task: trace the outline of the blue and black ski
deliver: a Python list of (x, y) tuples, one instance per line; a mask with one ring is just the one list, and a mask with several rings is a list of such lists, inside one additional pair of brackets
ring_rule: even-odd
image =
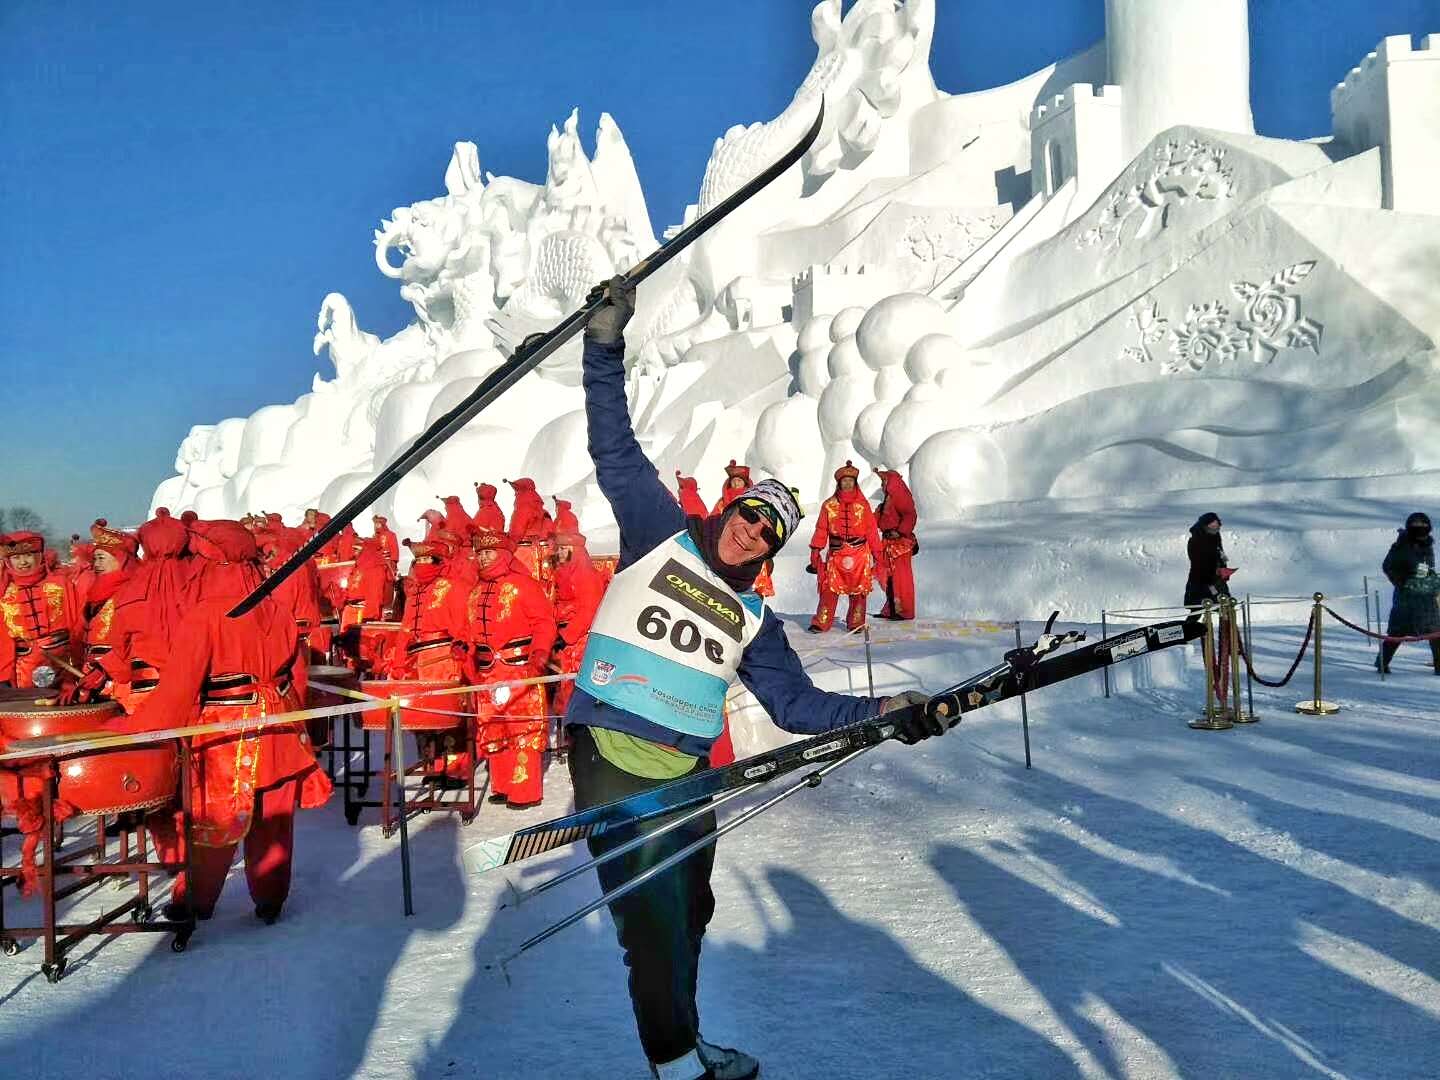
[[(883, 716), (871, 718), (718, 768), (706, 770), (634, 795), (483, 841), (465, 850), (466, 867), (478, 873), (519, 862), (569, 844), (695, 805), (730, 790), (767, 782), (806, 766), (826, 762), (896, 737), (897, 725)], [(1009, 651), (1001, 663), (931, 697), (923, 708), (953, 728), (964, 714), (1135, 657), (1198, 639), (1204, 631), (1200, 616), (1151, 624), (1050, 657), (1060, 647), (1086, 640), (1083, 630), (1053, 635), (1054, 614), (1036, 643)]]

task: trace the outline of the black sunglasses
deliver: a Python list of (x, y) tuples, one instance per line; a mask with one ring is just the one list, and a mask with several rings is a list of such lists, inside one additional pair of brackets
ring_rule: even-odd
[(769, 507), (757, 500), (744, 500), (737, 505), (737, 512), (743, 521), (752, 525), (762, 521), (767, 523), (761, 534), (762, 539), (773, 549), (778, 549), (781, 545), (781, 537), (776, 528), (783, 529), (777, 519), (773, 517)]

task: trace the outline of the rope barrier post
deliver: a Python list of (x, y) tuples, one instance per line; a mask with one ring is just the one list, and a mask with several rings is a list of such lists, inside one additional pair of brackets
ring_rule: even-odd
[(1295, 707), (1296, 711), (1306, 715), (1317, 716), (1332, 715), (1340, 711), (1340, 706), (1336, 703), (1324, 700), (1322, 694), (1323, 650), (1322, 639), (1323, 593), (1315, 592), (1312, 613), (1312, 631), (1315, 649), (1313, 691), (1312, 699), (1297, 703)]
[(1242, 708), (1241, 697), (1242, 684), (1241, 669), (1240, 603), (1232, 597), (1227, 599), (1225, 605), (1228, 625), (1230, 670), (1228, 675), (1231, 687), (1231, 701), (1232, 721), (1237, 724), (1246, 724), (1255, 723), (1258, 718), (1251, 712)]
[[(1109, 665), (1108, 661), (1101, 669), (1104, 693), (1104, 697), (1108, 700), (1111, 696), (1111, 691), (1109, 675)], [(1107, 612), (1102, 609), (1101, 616), (1102, 640), (1108, 638)]]
[(406, 770), (404, 762), (403, 735), (401, 720), (401, 703), (399, 698), (392, 698), (390, 703), (391, 719), (391, 733), (394, 744), (393, 751), (393, 765), (396, 775), (396, 796), (400, 838), (402, 884), (404, 913), (408, 918), (414, 914), (410, 854), (406, 806)]
[(1243, 608), (1243, 633), (1245, 665), (1246, 691), (1246, 711), (1250, 722), (1256, 722), (1260, 718), (1254, 713), (1253, 696), (1253, 673), (1250, 659), (1253, 655), (1250, 594), (1247, 593)]
[[(1384, 641), (1382, 640), (1377, 643), (1377, 658), (1376, 665), (1381, 682), (1385, 681), (1386, 675), (1386, 665), (1384, 659)], [(1380, 622), (1380, 594), (1377, 587), (1374, 591), (1374, 601), (1376, 617), (1376, 631), (1379, 632)]]
[[(1028, 710), (1025, 693), (1022, 691), (1020, 695), (1020, 701), (1022, 713), (1022, 726), (1026, 768), (1030, 770), (1032, 766), (1028, 724)], [(1020, 624), (1018, 620), (1014, 624), (1015, 641), (1017, 648), (1023, 647)]]
[(869, 697), (875, 697), (875, 692), (872, 661), (870, 624), (868, 620), (863, 625), (863, 632), (868, 688)]
[(1208, 600), (1203, 606), (1204, 631), (1202, 637), (1202, 650), (1206, 691), (1206, 701), (1203, 715), (1188, 722), (1190, 728), (1200, 730), (1226, 730), (1233, 726), (1224, 709), (1217, 705), (1214, 678), (1215, 643), (1214, 608)]

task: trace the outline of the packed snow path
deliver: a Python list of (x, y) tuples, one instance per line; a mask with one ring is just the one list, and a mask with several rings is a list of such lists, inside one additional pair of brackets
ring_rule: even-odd
[[(1440, 691), (1424, 648), (1403, 646), (1391, 678), (1381, 684), (1358, 637), (1336, 631), (1327, 634), (1327, 697), (1344, 705), (1339, 716), (1313, 720), (1292, 712), (1309, 687), (1308, 660), (1289, 689), (1255, 691), (1260, 724), (1218, 733), (1190, 731), (1204, 685), (1193, 649), (1116, 668), (1117, 696), (1104, 700), (1098, 674), (1030, 696), (1034, 770), (1024, 770), (1018, 706), (1000, 705), (922, 747), (885, 746), (722, 841), (715, 879), (719, 910), (706, 941), (701, 1000), (706, 1037), (758, 1053), (768, 1078), (989, 1077), (1436, 1077), (1440, 1071)], [(563, 768), (550, 768), (545, 808), (523, 815), (488, 806), (471, 828), (431, 815), (412, 830), (417, 916), (402, 918), (397, 841), (345, 825), (338, 806), (300, 816), (296, 884), (281, 923), (267, 929), (254, 920), (237, 870), (215, 917), (177, 957), (163, 938), (135, 937), (81, 947), (59, 986), (44, 983), (35, 945), (0, 963), (0, 1057), (5, 1077), (393, 1078), (646, 1077), (608, 916), (594, 916), (510, 965), (508, 986), (495, 960), (596, 893), (589, 875), (518, 910), (502, 910), (504, 876), (465, 877), (458, 856), (468, 842), (563, 812), (569, 791)], [(935, 628), (921, 640), (876, 645), (881, 690), (919, 679), (931, 688), (989, 665), (1014, 639), (1004, 632), (948, 637)], [(831, 635), (815, 676), (836, 689), (865, 681), (863, 655)], [(1298, 628), (1265, 627), (1255, 641), (1261, 672), (1279, 675), (1299, 644)], [(511, 872), (526, 883), (579, 857), (573, 850)], [(820, 643), (796, 633), (801, 650)]]

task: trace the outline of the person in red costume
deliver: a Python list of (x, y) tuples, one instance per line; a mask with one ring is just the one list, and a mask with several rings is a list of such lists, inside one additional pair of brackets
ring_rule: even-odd
[(551, 556), (552, 543), (555, 532), (554, 522), (530, 477), (509, 482), (514, 490), (514, 501), (508, 533), (513, 545), (515, 559), (542, 587), (547, 598), (553, 600), (554, 592), (553, 567)]
[(882, 542), (880, 576), (886, 595), (886, 602), (879, 614), (881, 618), (896, 620), (912, 620), (916, 614), (912, 557), (920, 550), (915, 533), (917, 518), (913, 496), (899, 471), (877, 470), (882, 480), (883, 500), (875, 513)]
[(36, 532), (19, 531), (0, 538), (0, 558), (6, 565), (6, 585), (0, 593), (0, 683), (24, 688), (55, 685), (66, 665), (74, 665), (80, 654), (84, 627), (84, 613), (77, 589), (71, 577), (46, 568), (44, 538)]
[[(558, 632), (554, 665), (560, 674), (578, 674), (591, 625), (605, 592), (607, 578), (595, 566), (587, 549), (585, 539), (578, 529), (568, 530), (562, 528), (557, 531), (555, 616)], [(573, 691), (573, 681), (558, 683), (554, 697), (554, 712), (563, 715)]]
[(680, 471), (676, 469), (677, 491), (677, 499), (686, 517), (708, 518), (709, 513), (699, 493), (697, 480), (693, 477), (683, 475)]
[[(82, 605), (85, 619), (82, 647), (84, 678), (64, 695), (68, 699), (74, 697), (87, 680), (109, 681), (102, 658), (113, 651), (124, 632), (117, 619), (117, 595), (128, 582), (137, 566), (138, 539), (132, 534), (110, 528), (104, 518), (95, 521), (91, 528), (93, 553), (92, 562), (95, 576)], [(124, 663), (128, 668), (128, 655)]]
[(496, 501), (498, 490), (494, 485), (487, 483), (476, 483), (475, 488), (478, 499), (478, 507), (471, 520), (473, 529), (481, 531), (505, 532), (505, 514)]
[(846, 628), (853, 631), (864, 625), (866, 617), (866, 599), (873, 586), (874, 568), (883, 553), (874, 512), (858, 486), (858, 470), (849, 460), (835, 472), (836, 492), (822, 504), (810, 544), (811, 558), (808, 571), (817, 574), (819, 605), (808, 630), (818, 633), (832, 628), (838, 597), (849, 597)]
[[(545, 676), (557, 632), (553, 608), (539, 585), (514, 558), (511, 541), (505, 533), (474, 533), (479, 580), (467, 599), (467, 628), (464, 641), (457, 644), (468, 683), (500, 682)], [(548, 723), (544, 685), (500, 688), (475, 693), (475, 708), (480, 725), (479, 749), (488, 760), (492, 801), (506, 801), (517, 810), (538, 804), (543, 796), (543, 754), (547, 748)]]
[[(389, 643), (387, 655), (382, 659), (381, 668), (390, 679), (416, 679), (454, 682), (458, 686), (463, 667), (453, 645), (464, 640), (468, 627), (466, 605), (470, 584), (449, 573), (459, 540), (442, 529), (433, 538), (422, 542), (403, 541), (414, 557), (409, 572), (403, 579), (404, 601), (400, 634)], [(420, 755), (425, 758), (428, 749), (437, 763), (440, 782), (449, 787), (464, 787), (474, 767), (471, 746), (448, 752), (442, 745), (447, 737), (417, 733)]]
[(112, 685), (96, 688), (93, 683), (98, 676), (87, 670), (89, 689), (120, 700), (128, 712), (134, 712), (145, 696), (157, 686), (161, 669), (189, 603), (188, 593), (192, 567), (187, 557), (189, 530), (164, 507), (159, 507), (154, 518), (139, 527), (137, 534), (143, 556), (115, 597), (115, 619), (111, 630), (112, 650), (99, 660)]
[[(298, 633), (307, 646), (307, 659), (318, 662), (330, 652), (331, 636), (329, 627), (322, 625), (321, 582), (318, 568), (312, 559), (284, 580), (274, 594), (296, 622)], [(304, 529), (287, 529), (283, 525), (278, 528), (268, 527), (256, 533), (263, 569), (267, 576), (284, 563), (307, 541)]]
[(383, 619), (393, 595), (398, 549), (394, 533), (388, 529), (385, 518), (375, 515), (372, 519), (374, 534), (362, 540), (346, 586), (344, 608), (340, 617), (339, 628), (342, 632), (365, 621)]
[[(188, 543), (199, 564), (191, 582), (194, 601), (177, 630), (160, 684), (125, 726), (127, 730), (150, 730), (182, 725), (254, 719), (298, 709), (304, 699), (306, 667), (291, 614), (271, 596), (234, 620), (227, 612), (262, 580), (256, 539), (236, 521), (208, 521), (194, 524)], [(290, 887), (295, 809), (321, 806), (333, 788), (311, 749), (303, 723), (238, 734), (226, 733), (193, 736), (191, 873), (176, 880), (169, 916), (182, 916), (186, 904), (202, 919), (213, 914), (237, 847), (243, 843), (246, 879), (257, 917), (270, 924), (278, 917)], [(156, 837), (162, 852), (178, 853), (179, 838), (171, 828), (169, 835)]]
[(96, 573), (93, 567), (94, 542), (83, 542), (79, 534), (72, 534), (70, 541), (68, 561), (56, 564), (56, 553), (52, 548), (45, 551), (47, 569), (70, 577), (74, 583), (82, 606), (86, 603), (89, 590), (96, 578)]
[(463, 640), (468, 628), (466, 604), (468, 590), (446, 572), (456, 551), (456, 540), (443, 531), (432, 540), (419, 542), (403, 541), (413, 556), (412, 566), (404, 581), (405, 603), (401, 635), (395, 640), (392, 655), (387, 659), (386, 670), (390, 678), (449, 680), (461, 676), (461, 667), (450, 647), (455, 640)]
[(725, 467), (726, 477), (720, 496), (710, 511), (711, 515), (719, 514), (737, 497), (751, 486), (750, 469), (748, 465), (737, 464), (732, 458)]

